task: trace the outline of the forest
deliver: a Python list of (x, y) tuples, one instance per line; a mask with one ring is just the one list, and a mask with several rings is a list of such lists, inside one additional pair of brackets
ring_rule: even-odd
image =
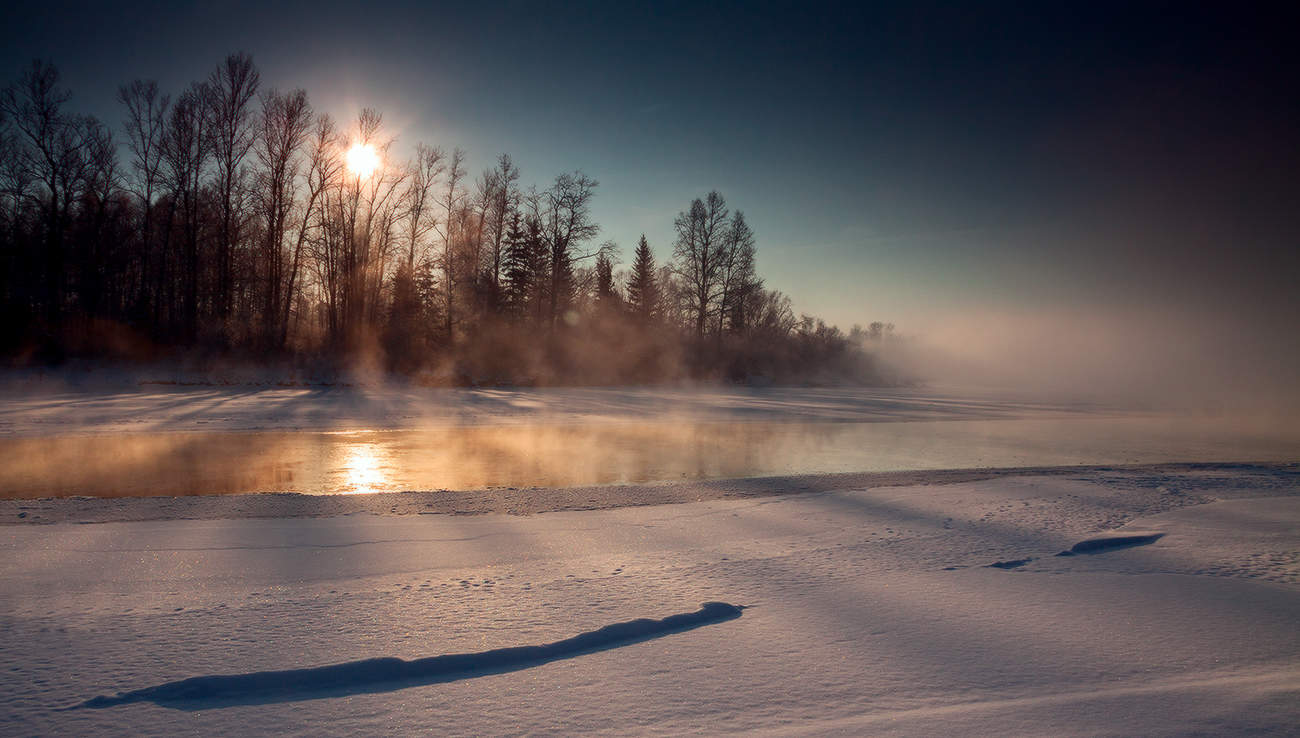
[(675, 219), (672, 258), (660, 264), (643, 234), (627, 260), (591, 215), (600, 183), (581, 171), (561, 173), (543, 185), (525, 186), (519, 166), (503, 153), (475, 178), (464, 151), (420, 143), (401, 158), (379, 112), (367, 109), (343, 124), (313, 108), (306, 91), (268, 89), (249, 54), (236, 53), (219, 63), (206, 78), (173, 95), (149, 80), (129, 81), (116, 91), (122, 114), (119, 129), (70, 109), (71, 96), (53, 63), (36, 60), (0, 93), (0, 352), (11, 365), (56, 364), (70, 359), (156, 361), (179, 357), (213, 357), (252, 362), (307, 362), (340, 367), (364, 365), (434, 385), (614, 384), (703, 379), (742, 382), (888, 382), (872, 353), (893, 336), (893, 325), (878, 323), (845, 331), (793, 310), (789, 297), (765, 285), (756, 268), (757, 238), (744, 215), (715, 190), (690, 200)]

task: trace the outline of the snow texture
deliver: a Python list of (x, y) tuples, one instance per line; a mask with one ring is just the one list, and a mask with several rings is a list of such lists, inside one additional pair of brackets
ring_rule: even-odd
[[(1300, 718), (1300, 487), (1287, 469), (1217, 469), (1186, 472), (1088, 471), (1046, 477), (1008, 476), (936, 486), (901, 486), (532, 515), (351, 515), (338, 517), (186, 520), (6, 526), (0, 532), (0, 710), (4, 733), (19, 735), (694, 734), (998, 734), (1077, 735), (1288, 734)], [(478, 654), (555, 641), (638, 618), (660, 619), (712, 598), (753, 606), (740, 619), (521, 669), (400, 689), (342, 690), (311, 699), (200, 701), (178, 711), (147, 700), (104, 709), (65, 709), (114, 690), (146, 690), (201, 675), (243, 675), (364, 662), (380, 657), (416, 662), (430, 653)], [(1164, 533), (1148, 545), (1064, 558), (1046, 555), (1105, 533)], [(1029, 560), (1011, 571), (986, 568), (989, 561)]]

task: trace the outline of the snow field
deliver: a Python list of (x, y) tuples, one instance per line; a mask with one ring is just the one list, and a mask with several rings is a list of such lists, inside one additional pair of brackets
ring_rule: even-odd
[[(0, 566), (0, 713), (12, 734), (249, 734), (330, 735), (431, 732), (441, 734), (695, 733), (1145, 735), (1292, 731), (1300, 716), (1300, 497), (1294, 468), (1170, 472), (1082, 471), (1073, 476), (1011, 477), (946, 485), (837, 490), (798, 495), (529, 515), (350, 515), (345, 517), (181, 520), (4, 527)], [(193, 704), (181, 709), (144, 702), (96, 710), (66, 709), (92, 698), (195, 677), (323, 667), (382, 657), (414, 659), (549, 643), (617, 623), (689, 612), (711, 600), (748, 606), (741, 618), (527, 668), (421, 686), (393, 685), (370, 693), (308, 695), (256, 704)], [(1094, 537), (1134, 532), (1163, 535), (1143, 544), (1066, 557), (1053, 555)], [(987, 567), (989, 563), (1031, 558), (1012, 571)]]

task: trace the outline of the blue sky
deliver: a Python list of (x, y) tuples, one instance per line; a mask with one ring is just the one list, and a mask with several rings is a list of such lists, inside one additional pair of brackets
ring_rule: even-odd
[(935, 4), (599, 3), (591, 4), (497, 3), (487, 10), (431, 3), (305, 4), (70, 4), (53, 2), (10, 9), (0, 59), (9, 78), (36, 55), (55, 61), (75, 95), (73, 107), (117, 124), (122, 115), (113, 98), (118, 83), (145, 76), (177, 92), (233, 50), (252, 52), (267, 86), (307, 89), (315, 105), (345, 120), (363, 105), (381, 110), (402, 151), (419, 141), (466, 149), (475, 174), (507, 151), (539, 188), (562, 171), (581, 169), (601, 181), (595, 209), (603, 234), (622, 245), (625, 261), (643, 231), (662, 260), (670, 256), (674, 214), (713, 188), (746, 213), (759, 238), (759, 269), (770, 285), (791, 295), (797, 308), (846, 326), (881, 319), (906, 327), (988, 306), (1002, 310), (1128, 305), (1215, 311), (1294, 310), (1296, 169), (1295, 61), (1277, 19), (1205, 12), (1183, 4)]

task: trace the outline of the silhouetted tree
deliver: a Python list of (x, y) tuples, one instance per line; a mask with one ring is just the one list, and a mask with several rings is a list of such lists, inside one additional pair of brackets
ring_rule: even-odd
[(52, 64), (36, 59), (15, 83), (8, 86), (0, 96), (0, 109), (9, 127), (16, 133), (9, 149), (18, 166), (28, 171), (35, 187), (27, 192), (42, 214), (44, 259), (30, 261), (42, 268), (44, 291), (38, 298), (45, 308), (46, 325), (53, 336), (59, 333), (65, 307), (68, 268), (65, 238), (74, 205), (79, 199), (85, 183), (87, 151), (100, 126), (93, 119), (66, 113), (62, 108), (72, 95), (59, 85), (59, 73)]
[(543, 196), (544, 208), (540, 215), (543, 237), (549, 251), (548, 296), (549, 300), (548, 323), (553, 329), (572, 299), (572, 288), (574, 249), (600, 232), (600, 226), (591, 220), (590, 204), (598, 183), (581, 172), (560, 174)]
[(441, 228), (443, 248), (440, 258), (440, 264), (443, 276), (442, 290), (445, 302), (444, 315), (446, 340), (450, 344), (454, 342), (456, 275), (456, 250), (454, 242), (458, 216), (461, 212), (461, 202), (465, 196), (460, 186), (464, 176), (464, 153), (459, 147), (453, 150), (451, 161), (446, 173), (442, 198), (439, 203), (444, 213)]
[(626, 287), (628, 311), (644, 325), (649, 323), (658, 315), (660, 296), (658, 283), (656, 279), (654, 258), (644, 233), (638, 243), (630, 276)]
[[(118, 88), (128, 160), (123, 167), (110, 129), (65, 109), (70, 98), (52, 65), (37, 60), (0, 94), (0, 348), (11, 355), (34, 340), (56, 357), (67, 349), (98, 356), (118, 336), (139, 335), (160, 345), (261, 353), (329, 350), (343, 360), (379, 349), (393, 371), (416, 372), (437, 365), (458, 381), (615, 381), (671, 379), (687, 368), (701, 377), (799, 377), (851, 366), (850, 353), (878, 343), (890, 332), (882, 323), (844, 334), (811, 316), (796, 319), (788, 297), (764, 288), (755, 268), (755, 236), (741, 212), (730, 212), (720, 193), (710, 192), (676, 217), (673, 261), (658, 267), (643, 234), (628, 274), (616, 271), (617, 245), (589, 246), (601, 230), (591, 214), (597, 182), (579, 171), (559, 175), (545, 190), (521, 187), (518, 167), (503, 153), (467, 191), (465, 153), (418, 144), (411, 161), (397, 163), (378, 112), (366, 109), (346, 132), (312, 110), (304, 90), (258, 92), (259, 77), (248, 54), (232, 54), (206, 78), (171, 99), (152, 81), (138, 80)], [(347, 169), (347, 153), (353, 145), (372, 146), (381, 159), (373, 173)]]
[(446, 155), (441, 148), (433, 147), (421, 143), (416, 146), (416, 154), (407, 179), (408, 183), (404, 198), (406, 225), (405, 231), (408, 248), (407, 264), (413, 271), (418, 253), (424, 247), (423, 238), (438, 224), (432, 212), (434, 189), (446, 167), (443, 161)]
[(285, 340), (287, 319), (301, 258), (301, 239), (291, 239), (291, 216), (296, 203), (301, 160), (300, 153), (308, 140), (314, 116), (304, 90), (296, 90), (285, 95), (273, 90), (262, 96), (262, 112), (256, 144), (256, 156), (261, 165), (255, 180), (254, 201), (262, 221), (260, 262), (263, 279), (262, 340), (269, 348), (280, 348)]
[(602, 249), (597, 255), (595, 265), (596, 286), (595, 299), (598, 306), (606, 306), (616, 301), (618, 297), (614, 283), (613, 262), (608, 250)]
[(515, 214), (520, 195), (518, 187), (520, 172), (507, 154), (501, 154), (494, 168), (485, 173), (481, 187), (485, 216), (485, 229), (490, 248), (489, 263), (484, 265), (488, 280), (488, 309), (493, 312), (498, 311), (501, 301), (501, 283), (504, 275), (506, 235)]
[(522, 215), (516, 213), (507, 234), (505, 250), (505, 289), (507, 310), (516, 319), (538, 323), (542, 321), (547, 304), (545, 288), (549, 269), (549, 251), (544, 243), (540, 221), (534, 214)]
[(170, 189), (168, 220), (169, 241), (173, 223), (179, 215), (182, 262), (180, 309), (184, 339), (188, 343), (193, 343), (198, 334), (200, 290), (200, 199), (204, 170), (209, 158), (208, 138), (205, 125), (204, 104), (207, 88), (197, 83), (181, 95), (171, 109), (163, 141), (163, 151), (167, 184)]
[(746, 297), (761, 286), (761, 281), (757, 277), (755, 267), (755, 238), (742, 213), (736, 210), (724, 232), (718, 278), (719, 285), (717, 330), (719, 342), (729, 323), (733, 331), (743, 331), (745, 327), (745, 311)]
[(128, 110), (124, 125), (127, 135), (128, 149), (132, 155), (131, 163), (133, 190), (140, 202), (139, 254), (137, 295), (135, 317), (142, 318), (147, 315), (156, 326), (161, 320), (161, 300), (169, 275), (166, 269), (165, 255), (154, 253), (154, 210), (156, 193), (163, 186), (164, 139), (170, 96), (160, 93), (154, 80), (137, 80), (119, 88), (118, 99)]
[(679, 214), (674, 224), (677, 235), (674, 251), (674, 271), (684, 282), (687, 311), (693, 315), (696, 339), (702, 339), (722, 288), (720, 276), (725, 259), (727, 240), (727, 222), (728, 210), (724, 198), (716, 191), (712, 191), (703, 200), (695, 199), (688, 210)]
[(224, 323), (230, 316), (232, 296), (234, 290), (233, 277), (234, 250), (240, 242), (244, 189), (242, 164), (256, 141), (252, 104), (261, 78), (248, 54), (237, 53), (229, 56), (211, 73), (207, 82), (204, 109), (209, 146), (216, 169), (215, 187), (219, 217), (216, 233), (216, 283), (214, 289), (213, 309), (218, 320)]

